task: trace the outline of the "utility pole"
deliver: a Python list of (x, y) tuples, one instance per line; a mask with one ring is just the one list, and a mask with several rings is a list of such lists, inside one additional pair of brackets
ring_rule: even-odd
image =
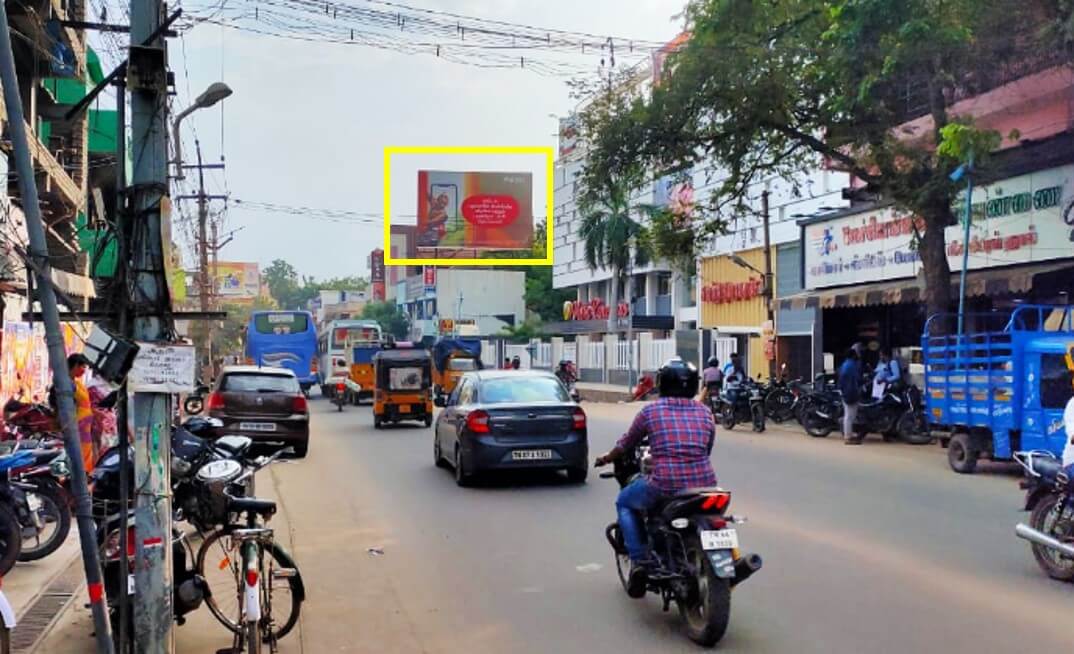
[(764, 250), (764, 283), (767, 320), (772, 330), (772, 338), (773, 356), (769, 361), (769, 372), (770, 380), (775, 380), (778, 355), (776, 329), (776, 322), (774, 306), (775, 289), (773, 283), (773, 273), (771, 256), (769, 198), (769, 192), (766, 188), (762, 193), (762, 207)]
[[(129, 302), (133, 310), (133, 334), (139, 341), (159, 342), (172, 340), (173, 327), (169, 318), (170, 300), (166, 283), (161, 224), (170, 216), (167, 168), (167, 60), (163, 37), (157, 32), (164, 15), (160, 0), (132, 0), (130, 8), (130, 52), (127, 83), (130, 90), (133, 166), (130, 191), (132, 200), (131, 285), (137, 287)], [(135, 392), (130, 409), (135, 453), (135, 572), (134, 635), (135, 651), (141, 654), (165, 654), (174, 651), (173, 637), (170, 474), (170, 433), (173, 397), (163, 393)]]
[[(207, 312), (210, 308), (210, 286), (208, 264), (208, 247), (206, 230), (208, 217), (208, 206), (205, 194), (204, 175), (200, 140), (195, 140), (198, 165), (198, 175), (199, 183), (198, 206), (199, 270), (199, 302), (201, 312)], [(200, 338), (199, 349), (204, 359), (200, 373), (205, 384), (210, 377), (211, 356), (209, 349), (211, 340), (209, 321), (202, 321), (199, 326)]]
[(0, 83), (8, 116), (8, 127), (15, 160), (29, 243), (27, 267), (32, 268), (36, 277), (38, 297), (41, 306), (58, 412), (71, 474), (71, 483), (76, 502), (75, 515), (77, 523), (89, 598), (93, 617), (98, 653), (111, 654), (113, 649), (106, 606), (91, 503), (82, 456), (74, 399), (73, 383), (69, 375), (60, 324), (58, 307), (52, 282), (50, 260), (26, 129), (11, 43), (6, 5), (0, 2)]

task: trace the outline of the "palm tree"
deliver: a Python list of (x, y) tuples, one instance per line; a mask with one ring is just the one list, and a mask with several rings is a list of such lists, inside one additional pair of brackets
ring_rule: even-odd
[(633, 294), (632, 276), (627, 276), (628, 271), (634, 266), (643, 266), (649, 261), (649, 254), (643, 236), (645, 228), (630, 216), (634, 209), (630, 202), (630, 186), (624, 183), (609, 183), (600, 201), (591, 205), (582, 207), (583, 213), (579, 234), (584, 242), (585, 259), (591, 270), (606, 268), (612, 270), (610, 311), (608, 321), (608, 331), (615, 331), (617, 326), (617, 310), (619, 303), (619, 284), (626, 275), (628, 298)]

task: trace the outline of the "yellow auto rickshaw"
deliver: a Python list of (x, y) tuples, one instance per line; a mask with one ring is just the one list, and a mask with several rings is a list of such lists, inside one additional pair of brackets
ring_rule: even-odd
[(479, 339), (463, 338), (441, 338), (435, 342), (432, 349), (433, 355), (433, 391), (435, 396), (447, 396), (452, 393), (462, 375), (467, 371), (478, 370), (483, 367), (481, 360), (481, 343)]
[(432, 382), (432, 364), (430, 354), (423, 348), (392, 348), (378, 351), (373, 357), (374, 371), (374, 428), (379, 429), (383, 424), (407, 420), (422, 421), (426, 427), (431, 426), (433, 419)]
[(379, 341), (364, 339), (354, 340), (348, 339), (346, 347), (346, 358), (349, 370), (348, 377), (345, 382), (347, 399), (353, 404), (358, 405), (362, 399), (374, 397), (374, 368), (373, 359), (375, 355), (381, 348)]

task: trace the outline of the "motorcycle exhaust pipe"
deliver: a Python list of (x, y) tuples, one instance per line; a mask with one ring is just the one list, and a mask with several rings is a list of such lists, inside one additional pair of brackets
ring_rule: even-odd
[(750, 553), (737, 560), (735, 564), (735, 577), (729, 582), (732, 588), (743, 581), (747, 579), (762, 568), (763, 562), (761, 556), (755, 553)]
[(1015, 532), (1017, 536), (1036, 544), (1056, 550), (1068, 557), (1074, 558), (1074, 545), (1066, 544), (1023, 523), (1016, 524)]

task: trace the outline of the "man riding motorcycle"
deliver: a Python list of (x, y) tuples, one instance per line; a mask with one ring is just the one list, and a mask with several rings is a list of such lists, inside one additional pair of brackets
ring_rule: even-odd
[(616, 502), (619, 524), (631, 562), (627, 593), (636, 598), (645, 596), (647, 571), (651, 566), (650, 556), (642, 521), (644, 512), (665, 497), (673, 495), (687, 488), (716, 486), (716, 475), (709, 458), (714, 443), (715, 426), (711, 410), (692, 398), (698, 393), (699, 377), (696, 367), (680, 358), (670, 360), (658, 371), (656, 383), (660, 398), (640, 411), (627, 431), (610, 451), (596, 459), (595, 466), (600, 467), (614, 461), (633, 449), (647, 436), (651, 460), (647, 476), (640, 476), (621, 490)]

